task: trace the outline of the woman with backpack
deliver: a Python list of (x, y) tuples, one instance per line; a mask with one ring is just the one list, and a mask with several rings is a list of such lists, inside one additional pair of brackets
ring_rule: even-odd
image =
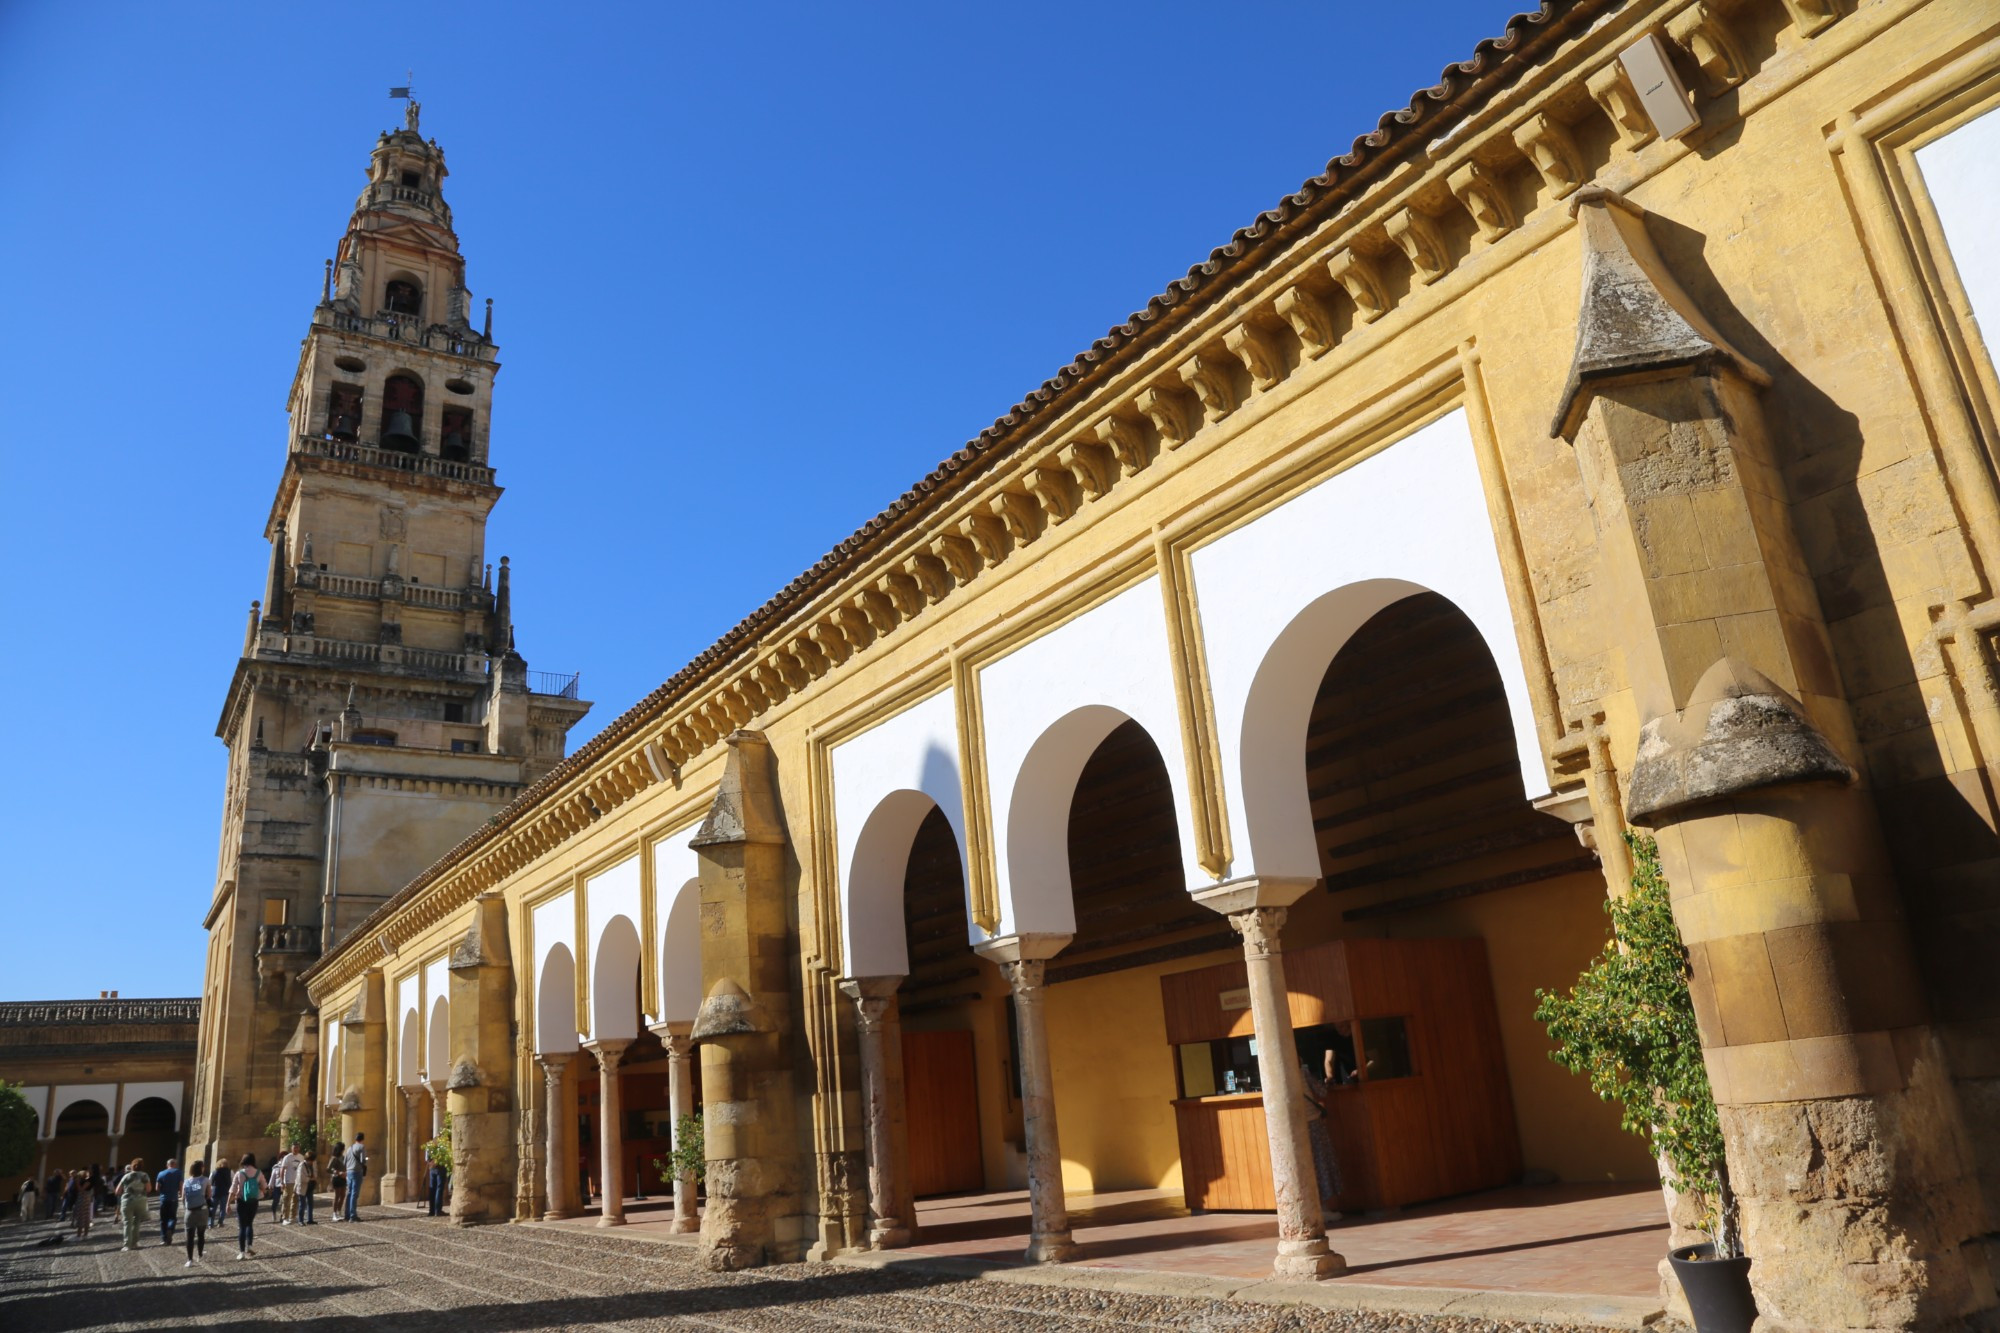
[(231, 1192), (237, 1207), (239, 1246), (237, 1259), (241, 1260), (254, 1255), (254, 1223), (259, 1203), (265, 1190), (265, 1177), (258, 1167), (253, 1153), (245, 1153), (235, 1176)]
[(208, 1226), (211, 1197), (211, 1183), (206, 1171), (206, 1162), (196, 1161), (187, 1173), (183, 1187), (182, 1209), (186, 1228), (186, 1245), (187, 1257), (183, 1267), (191, 1267), (205, 1250), (205, 1234)]
[(328, 1167), (333, 1203), (333, 1221), (343, 1221), (344, 1203), (347, 1186), (344, 1144), (335, 1141), (329, 1160)]

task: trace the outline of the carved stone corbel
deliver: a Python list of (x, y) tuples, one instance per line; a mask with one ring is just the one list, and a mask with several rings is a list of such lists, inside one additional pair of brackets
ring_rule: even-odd
[(940, 559), (926, 552), (910, 555), (902, 562), (902, 570), (911, 580), (928, 603), (935, 604), (949, 594), (954, 584), (949, 572)]
[(1299, 340), (1303, 354), (1310, 358), (1317, 358), (1330, 349), (1336, 342), (1331, 314), (1324, 302), (1308, 288), (1296, 285), (1279, 293), (1273, 304), (1274, 311), (1287, 322)]
[(1343, 288), (1355, 307), (1355, 323), (1371, 323), (1386, 313), (1391, 306), (1375, 264), (1347, 247), (1330, 257), (1326, 271)]
[(983, 569), (984, 565), (979, 553), (970, 540), (953, 532), (935, 537), (929, 545), (930, 554), (942, 564), (954, 581), (960, 584), (967, 583)]
[(857, 602), (836, 607), (831, 614), (832, 620), (857, 651), (869, 645), (875, 637), (875, 629), (870, 618)]
[(1135, 407), (1150, 421), (1164, 446), (1170, 450), (1178, 448), (1192, 438), (1200, 423), (1197, 414), (1185, 393), (1171, 387), (1153, 386), (1141, 391), (1135, 398)]
[(1205, 422), (1213, 425), (1239, 406), (1233, 370), (1229, 366), (1211, 354), (1197, 352), (1179, 367), (1178, 374), (1200, 401)]
[(1785, 0), (1786, 7), (1790, 14), (1794, 25), (1803, 36), (1813, 36), (1839, 19), (1846, 10), (1840, 0)]
[(922, 593), (912, 578), (900, 570), (886, 573), (877, 580), (876, 590), (891, 603), (900, 617), (905, 620), (913, 618), (922, 610), (925, 604)]
[(988, 566), (997, 565), (1006, 558), (1011, 549), (1012, 539), (1005, 522), (994, 514), (986, 512), (974, 512), (961, 519), (957, 534), (970, 543), (977, 558)]
[(1750, 71), (1750, 65), (1731, 29), (1709, 3), (1696, 4), (1669, 19), (1667, 31), (1670, 39), (1685, 50), (1701, 72), (1710, 95), (1718, 95), (1740, 84)]
[(1032, 495), (1026, 492), (1009, 489), (1001, 491), (990, 502), (988, 511), (1001, 520), (1015, 543), (1024, 545), (1036, 539), (1044, 528), (1044, 513)]
[(1100, 420), (1092, 431), (1096, 439), (1108, 448), (1124, 475), (1134, 475), (1151, 461), (1149, 443), (1143, 430), (1129, 419), (1111, 415)]
[(1418, 279), (1427, 286), (1449, 272), (1451, 265), (1443, 240), (1434, 223), (1428, 216), (1406, 207), (1389, 216), (1385, 222), (1385, 231), (1409, 260)]
[(1504, 192), (1503, 183), (1496, 173), (1482, 163), (1470, 160), (1451, 173), (1448, 179), (1449, 188), (1476, 224), (1482, 239), (1489, 243), (1499, 240), (1515, 228), (1519, 223)]
[(1516, 145), (1538, 172), (1554, 198), (1564, 198), (1584, 184), (1585, 176), (1577, 148), (1567, 129), (1544, 113), (1538, 113), (1530, 117), (1514, 130), (1512, 137)]
[(1654, 139), (1657, 133), (1621, 63), (1615, 60), (1586, 79), (1587, 90), (1617, 130), (1622, 147), (1629, 151), (1638, 149)]
[(1023, 479), (1025, 487), (1055, 522), (1062, 522), (1073, 516), (1081, 505), (1082, 497), (1078, 483), (1068, 466), (1041, 466), (1028, 470)]
[(1085, 495), (1093, 500), (1108, 493), (1117, 479), (1117, 463), (1105, 446), (1083, 440), (1071, 440), (1058, 447), (1056, 454), (1057, 462), (1069, 473)]
[(876, 637), (884, 636), (894, 630), (901, 620), (896, 603), (877, 588), (868, 588), (857, 594), (856, 605)]
[(1287, 367), (1282, 347), (1273, 333), (1257, 323), (1247, 321), (1225, 332), (1224, 345), (1243, 365), (1251, 377), (1253, 388), (1260, 392), (1270, 389), (1284, 378)]
[(819, 651), (836, 667), (851, 657), (856, 647), (848, 638), (835, 618), (831, 615), (817, 622), (807, 630), (807, 634)]

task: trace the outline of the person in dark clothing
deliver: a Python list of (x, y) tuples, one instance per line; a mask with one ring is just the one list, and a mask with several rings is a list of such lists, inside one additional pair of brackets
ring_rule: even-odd
[(159, 1219), (163, 1246), (173, 1246), (182, 1191), (183, 1177), (177, 1159), (169, 1158), (165, 1168), (157, 1176), (155, 1182), (159, 1203)]
[(218, 1159), (210, 1175), (211, 1225), (218, 1225), (227, 1219), (230, 1211), (230, 1197), (233, 1180), (230, 1168)]
[(192, 1165), (182, 1188), (186, 1227), (186, 1259), (183, 1267), (190, 1267), (205, 1255), (205, 1238), (211, 1206), (210, 1179), (206, 1174), (206, 1163), (198, 1161)]
[(436, 1161), (431, 1161), (428, 1172), (428, 1215), (434, 1217), (443, 1215), (445, 1198), (448, 1186), (448, 1173), (445, 1167)]

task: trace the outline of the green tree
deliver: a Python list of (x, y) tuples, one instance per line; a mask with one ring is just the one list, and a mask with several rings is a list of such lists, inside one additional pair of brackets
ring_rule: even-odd
[(675, 1145), (667, 1156), (655, 1158), (653, 1164), (663, 1183), (670, 1185), (684, 1174), (690, 1174), (697, 1185), (704, 1180), (706, 1162), (703, 1124), (701, 1112), (680, 1117), (675, 1126)]
[(1634, 869), (1630, 894), (1607, 902), (1614, 937), (1566, 994), (1537, 990), (1536, 1019), (1546, 1025), (1555, 1045), (1550, 1057), (1569, 1071), (1585, 1075), (1599, 1098), (1621, 1104), (1623, 1129), (1644, 1138), (1667, 1171), (1673, 1188), (1696, 1199), (1704, 1211), (1704, 1227), (1718, 1257), (1737, 1257), (1741, 1251), (1722, 1133), (1706, 1070), (1689, 988), (1689, 957), (1672, 916), (1670, 896), (1653, 838), (1627, 832)]
[(452, 1145), (452, 1117), (448, 1114), (442, 1117), (442, 1127), (438, 1135), (425, 1143), (423, 1149), (424, 1158), (430, 1163), (441, 1167), (449, 1173), (453, 1168)]
[(337, 1125), (333, 1120), (316, 1121), (299, 1118), (289, 1118), (267, 1124), (264, 1135), (278, 1140), (283, 1148), (311, 1153), (324, 1145), (330, 1145), (337, 1136)]
[(24, 1173), (34, 1159), (37, 1117), (33, 1108), (19, 1091), (20, 1085), (0, 1081), (0, 1177)]

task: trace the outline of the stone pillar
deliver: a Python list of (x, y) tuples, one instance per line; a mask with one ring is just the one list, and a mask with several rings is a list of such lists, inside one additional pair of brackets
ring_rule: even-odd
[(426, 1093), (421, 1085), (410, 1085), (399, 1088), (404, 1106), (401, 1162), (400, 1176), (385, 1176), (383, 1184), (385, 1193), (391, 1191), (391, 1180), (398, 1180), (401, 1189), (396, 1194), (400, 1201), (407, 1202), (419, 1197), (425, 1175), (425, 1161), (423, 1146), (427, 1136), (422, 1132), (426, 1117), (423, 1102)]
[[(381, 967), (365, 972), (358, 995), (342, 1020), (340, 1100), (342, 1142), (351, 1145), (361, 1136), (373, 1162), (385, 1168), (393, 1163), (394, 1152), (387, 1138), (388, 1050), (384, 995), (385, 981)], [(382, 1170), (371, 1170), (365, 1177), (356, 1204), (381, 1203)]]
[(1589, 186), (1573, 198), (1585, 255), (1576, 352), (1553, 431), (1574, 443), (1598, 538), (1594, 585), (1630, 699), (1570, 702), (1641, 723), (1626, 787), (1626, 818), (1654, 831), (1692, 971), (1691, 988), (1760, 1312), (1759, 1331), (1956, 1327), (1997, 1305), (1992, 1275), (1977, 1257), (1981, 1213), (1969, 1143), (1917, 976), (1900, 897), (1871, 800), (1855, 769), (1860, 753), (1811, 574), (1793, 533), (1785, 483), (1765, 431), (1760, 392), (1772, 379), (1719, 334), (1666, 269), (1637, 206)]
[(53, 1141), (53, 1137), (38, 1139), (39, 1151), (37, 1174), (35, 1178), (38, 1191), (45, 1189), (48, 1172), (48, 1160)]
[(546, 1204), (543, 1220), (561, 1220), (574, 1214), (563, 1205), (573, 1187), (574, 1173), (565, 1146), (563, 1127), (565, 1117), (564, 1074), (570, 1059), (569, 1054), (546, 1054), (538, 1057), (543, 1069), (546, 1105), (544, 1117), (545, 1139), (544, 1153)]
[(1031, 1240), (1024, 1257), (1031, 1263), (1060, 1263), (1076, 1256), (1078, 1250), (1070, 1235), (1062, 1177), (1062, 1167), (1044, 1010), (1046, 961), (1068, 944), (1072, 936), (1065, 934), (1019, 934), (999, 937), (976, 946), (976, 951), (997, 963), (1011, 988), (1017, 1021), (1031, 1216)]
[(1311, 889), (1317, 880), (1266, 877), (1224, 883), (1195, 893), (1196, 900), (1225, 915), (1243, 941), (1279, 1229), (1274, 1271), (1283, 1279), (1314, 1280), (1344, 1272), (1345, 1260), (1329, 1249), (1308, 1133), (1304, 1086), (1296, 1051), (1280, 937), (1289, 906)]
[(600, 1077), (599, 1113), (601, 1214), (597, 1224), (601, 1227), (621, 1226), (625, 1224), (622, 1180), (623, 1132), (619, 1065), (631, 1039), (604, 1038), (584, 1044), (596, 1056)]
[(426, 1138), (436, 1138), (443, 1132), (444, 1118), (448, 1112), (449, 1102), (446, 1081), (440, 1078), (426, 1081), (422, 1086), (427, 1097), (425, 1119), (419, 1130)]
[(690, 1034), (699, 1044), (706, 1107), (707, 1201), (701, 1226), (703, 1261), (714, 1269), (733, 1270), (768, 1262), (802, 1260), (811, 1242), (814, 1174), (809, 1143), (797, 1131), (799, 1044), (797, 942), (792, 926), (796, 904), (770, 746), (758, 732), (731, 733), (725, 769), (707, 818), (691, 843), (699, 859), (702, 967), (708, 990)]
[(114, 1168), (122, 1168), (123, 1164), (119, 1159), (121, 1135), (112, 1133), (109, 1137), (109, 1152), (106, 1167), (108, 1171)]
[(444, 1095), (433, 1103), (433, 1135), (442, 1131), (448, 1113), (452, 1142), (449, 1214), (456, 1225), (506, 1221), (512, 1217), (519, 1166), (515, 1122), (515, 995), (505, 899), (499, 891), (487, 891), (476, 897), (472, 925), (448, 957), (449, 989), (448, 1071), (429, 1070), (433, 1080), (443, 1075)]
[[(679, 1144), (679, 1127), (684, 1118), (693, 1114), (692, 1072), (689, 1064), (696, 1047), (691, 1035), (693, 1022), (668, 1022), (651, 1025), (649, 1029), (660, 1038), (668, 1056), (670, 1113), (675, 1145)], [(700, 1228), (696, 1179), (691, 1171), (678, 1175), (673, 1182), (674, 1209), (670, 1232), (677, 1234), (696, 1234)]]
[(896, 1152), (885, 1039), (902, 976), (847, 978), (839, 982), (841, 990), (856, 1001), (866, 1152), (869, 1211), (868, 1244), (877, 1250), (907, 1246), (911, 1239), (910, 1220), (900, 1216), (905, 1184), (898, 1179), (900, 1162)]

